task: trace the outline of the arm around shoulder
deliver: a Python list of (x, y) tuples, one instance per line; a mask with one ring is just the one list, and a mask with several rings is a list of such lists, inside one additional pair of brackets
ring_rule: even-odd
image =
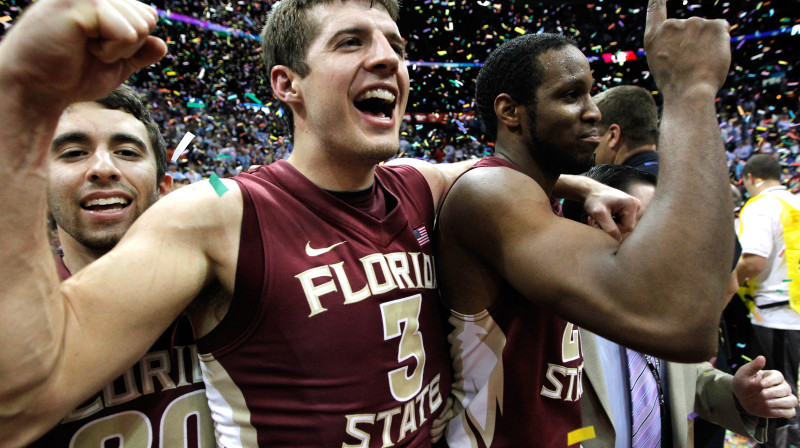
[(464, 172), (476, 163), (477, 159), (471, 160), (467, 160), (454, 163), (434, 164), (419, 159), (409, 158), (397, 158), (386, 163), (389, 165), (405, 165), (412, 166), (421, 173), (426, 180), (431, 191), (434, 203), (435, 210), (438, 210), (442, 199), (445, 195), (453, 182)]

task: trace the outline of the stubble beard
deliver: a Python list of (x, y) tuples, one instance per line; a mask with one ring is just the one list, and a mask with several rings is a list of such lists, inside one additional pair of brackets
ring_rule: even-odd
[(584, 162), (576, 158), (574, 153), (561, 149), (549, 142), (541, 139), (536, 131), (535, 119), (535, 115), (532, 107), (529, 116), (531, 145), (530, 150), (531, 155), (536, 161), (546, 172), (557, 175), (566, 174), (580, 174), (589, 170), (592, 166), (592, 161), (593, 157), (587, 157)]
[(125, 233), (120, 234), (114, 231), (114, 233), (98, 236), (92, 236), (81, 233), (77, 234), (77, 235), (70, 233), (71, 236), (82, 245), (90, 249), (95, 252), (105, 253), (113, 249)]
[(111, 250), (117, 244), (124, 234), (127, 229), (121, 230), (112, 229), (109, 224), (109, 228), (93, 229), (87, 229), (77, 218), (66, 218), (61, 215), (60, 211), (56, 209), (52, 211), (54, 219), (58, 226), (59, 233), (63, 232), (70, 236), (73, 240), (96, 254), (101, 255)]
[(365, 145), (358, 148), (359, 158), (370, 165), (375, 165), (386, 161), (399, 154), (399, 138), (396, 143), (383, 145)]
[(592, 166), (591, 158), (587, 158), (585, 162), (577, 159), (570, 154), (547, 142), (539, 139), (537, 135), (532, 135), (532, 145), (531, 152), (533, 157), (542, 168), (547, 172), (559, 175), (564, 174), (580, 174), (589, 170)]
[(57, 203), (57, 200), (49, 200), (51, 215), (58, 226), (59, 230), (65, 232), (77, 242), (88, 249), (99, 254), (103, 254), (113, 249), (122, 238), (133, 223), (144, 211), (155, 203), (158, 198), (158, 190), (156, 190), (149, 202), (145, 203), (143, 207), (139, 210), (135, 197), (128, 207), (132, 207), (137, 208), (134, 212), (133, 220), (121, 229), (111, 228), (115, 225), (121, 225), (121, 223), (108, 224), (108, 228), (93, 230), (85, 227), (77, 216), (68, 216), (68, 212), (63, 212), (59, 207), (55, 207), (51, 204)]

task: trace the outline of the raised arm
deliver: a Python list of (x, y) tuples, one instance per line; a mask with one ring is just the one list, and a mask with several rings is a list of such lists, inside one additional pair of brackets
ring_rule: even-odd
[(136, 361), (156, 338), (207, 283), (221, 276), (223, 259), (218, 252), (228, 234), (211, 237), (207, 235), (225, 227), (220, 216), (235, 216), (241, 205), (237, 189), (221, 200), (207, 184), (167, 197), (142, 216), (112, 252), (62, 284), (58, 281), (46, 231), (47, 155), (57, 120), (68, 103), (99, 98), (113, 89), (135, 70), (154, 62), (164, 54), (164, 42), (147, 35), (157, 21), (153, 8), (127, 0), (94, 1), (42, 0), (32, 5), (0, 44), (0, 123), (0, 172), (5, 180), (0, 196), (0, 258), (0, 364), (0, 440), (12, 446), (24, 445), (57, 421), (89, 395), (99, 389)]
[[(207, 285), (219, 281), (226, 291), (232, 291), (241, 214), (241, 195), (233, 182), (226, 183), (231, 191), (221, 198), (207, 182), (201, 182), (169, 195), (157, 202), (140, 217), (114, 249), (61, 284), (51, 282), (52, 256), (47, 253), (7, 257), (9, 264), (16, 265), (19, 277), (5, 283), (13, 288), (1, 292), (0, 359), (0, 437), (23, 444), (36, 438), (90, 395), (109, 383), (139, 359), (158, 337)], [(44, 233), (42, 226), (15, 230), (21, 238)]]
[[(469, 296), (476, 299), (464, 312), (478, 312), (484, 302), (480, 295), (497, 294), (501, 277), (529, 300), (577, 324), (631, 348), (676, 361), (698, 361), (707, 359), (716, 348), (717, 326), (725, 302), (734, 243), (728, 203), (729, 189), (722, 141), (717, 126), (714, 99), (725, 78), (731, 56), (726, 22), (697, 19), (667, 21), (664, 2), (654, 0), (650, 1), (645, 43), (652, 72), (665, 98), (660, 141), (661, 167), (656, 195), (632, 234), (621, 244), (597, 230), (556, 217), (542, 189), (532, 178), (509, 168), (486, 168), (468, 173), (455, 185), (440, 219), (440, 247), (450, 256), (437, 258), (443, 267), (438, 274), (446, 296)], [(486, 277), (497, 280), (480, 283)]]

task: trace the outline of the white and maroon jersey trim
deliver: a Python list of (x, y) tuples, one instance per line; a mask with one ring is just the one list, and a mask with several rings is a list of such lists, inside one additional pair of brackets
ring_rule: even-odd
[(421, 173), (410, 167), (377, 167), (375, 182), (393, 208), (382, 218), (373, 217), (314, 185), (287, 162), (280, 161), (235, 178), (242, 191), (244, 206), (235, 290), (230, 309), (220, 325), (198, 343), (219, 444), (226, 446), (336, 447), (429, 446), (429, 428), (449, 392), (450, 374), (430, 243), (421, 245), (413, 230), (432, 229), (434, 213), (431, 193)]
[[(583, 365), (578, 328), (527, 300), (507, 284), (499, 295), (503, 298), (481, 313), (465, 315), (452, 310), (448, 321), (451, 327), (448, 339), (455, 373), (452, 389), (456, 402), (454, 419), (449, 424), (446, 435), (449, 446), (458, 448), (511, 447), (528, 446), (562, 448), (568, 445), (568, 433), (581, 428), (580, 399), (582, 392), (582, 375)], [(490, 156), (478, 162), (473, 168), (502, 166), (515, 169), (508, 161)]]

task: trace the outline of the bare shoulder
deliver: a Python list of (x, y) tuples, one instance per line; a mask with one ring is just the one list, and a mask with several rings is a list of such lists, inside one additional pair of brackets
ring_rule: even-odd
[(152, 232), (163, 233), (178, 240), (191, 239), (193, 245), (203, 245), (207, 243), (213, 243), (221, 237), (225, 239), (238, 235), (242, 212), (242, 194), (236, 182), (227, 180), (218, 180), (213, 184), (207, 180), (198, 182), (170, 193), (155, 203), (135, 224), (131, 229), (132, 235), (137, 235), (139, 228)]
[[(524, 174), (508, 167), (482, 167), (467, 172), (457, 180), (444, 201), (438, 223), (439, 256), (437, 260), (437, 270), (444, 300), (456, 311), (471, 314), (483, 310), (498, 300), (501, 286), (512, 282), (517, 276), (528, 277), (528, 273), (517, 274), (513, 267), (535, 265), (535, 256), (541, 252), (523, 253), (524, 248), (538, 247), (533, 236), (547, 234), (544, 226), (552, 224), (556, 218), (552, 211), (549, 200), (537, 182)], [(521, 263), (516, 260), (530, 260), (531, 263)]]
[(443, 179), (441, 171), (437, 169), (435, 165), (424, 160), (413, 158), (396, 158), (385, 163), (385, 166), (408, 166), (413, 168), (423, 176), (431, 189), (435, 197), (436, 195), (436, 191), (443, 188)]
[(383, 165), (390, 166), (395, 166), (399, 165), (404, 166), (411, 166), (417, 169), (422, 172), (424, 171), (426, 172), (434, 169), (432, 164), (424, 160), (418, 159), (411, 157), (404, 157), (400, 158), (395, 158), (388, 161)]
[(226, 213), (240, 211), (242, 204), (242, 193), (237, 183), (229, 179), (215, 179), (214, 183), (206, 179), (175, 191), (165, 196), (153, 206), (152, 210), (161, 213), (169, 213), (185, 217), (194, 217), (188, 222), (174, 224), (193, 225), (214, 225), (219, 220), (224, 220), (231, 217)]
[(195, 183), (169, 194), (158, 201), (140, 217), (121, 241), (120, 246), (125, 246), (128, 240), (151, 243), (170, 248), (174, 254), (182, 254), (185, 260), (200, 257), (207, 260), (216, 277), (225, 287), (232, 289), (239, 243), (243, 204), (241, 189), (235, 181), (226, 179), (213, 182), (206, 180)]
[(435, 208), (438, 210), (443, 197), (452, 183), (463, 173), (476, 163), (477, 160), (470, 160), (453, 163), (433, 164), (426, 161), (412, 158), (402, 158), (389, 161), (386, 165), (404, 165), (413, 167), (424, 177), (430, 188)]
[(513, 169), (505, 167), (483, 167), (469, 171), (459, 178), (453, 185), (443, 204), (442, 213), (443, 219), (455, 218), (452, 223), (462, 226), (468, 226), (472, 224), (463, 221), (464, 218), (473, 219), (479, 219), (483, 221), (507, 218), (507, 212), (522, 207), (528, 208), (532, 212), (550, 210), (549, 200), (542, 189), (536, 181), (528, 176)]

